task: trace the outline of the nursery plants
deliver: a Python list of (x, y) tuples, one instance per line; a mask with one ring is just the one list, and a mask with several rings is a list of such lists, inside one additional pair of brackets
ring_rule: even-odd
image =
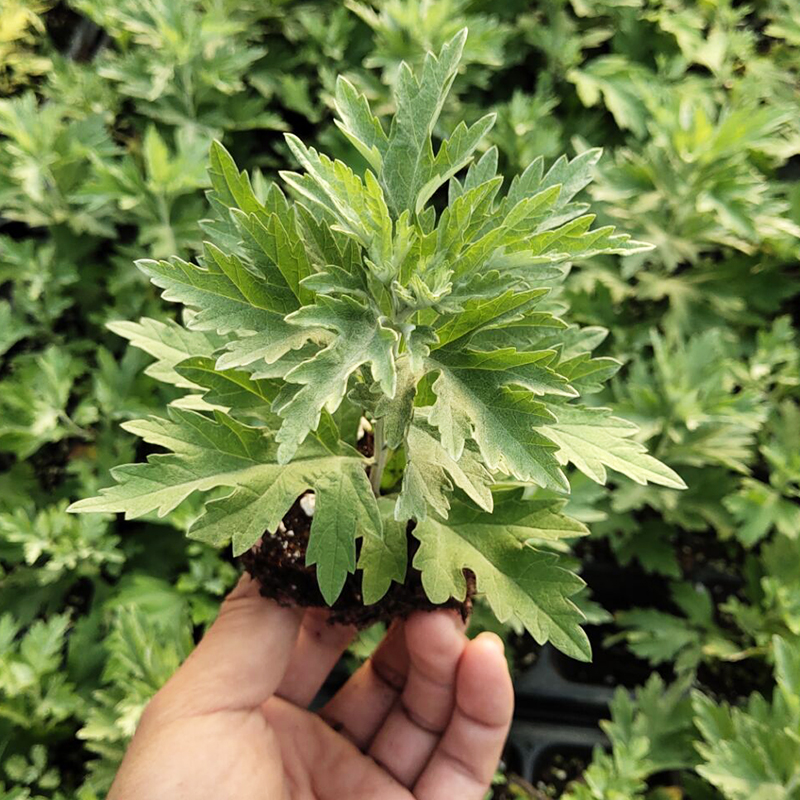
[[(72, 506), (70, 510), (166, 515), (194, 492), (210, 493), (188, 536), (217, 545), (229, 542), (268, 595), (303, 605), (329, 604), (337, 619), (364, 624), (425, 605), (467, 601), (472, 578), (501, 622), (515, 614), (540, 644), (549, 641), (576, 659), (591, 657), (579, 610), (570, 600), (583, 583), (560, 565), (547, 543), (583, 535), (585, 527), (561, 513), (569, 485), (562, 468), (571, 463), (601, 484), (609, 467), (637, 480), (680, 489), (682, 480), (631, 438), (637, 427), (579, 400), (616, 372), (617, 361), (590, 357), (594, 336), (567, 322), (549, 292), (564, 279), (570, 260), (602, 253), (637, 253), (650, 247), (608, 227), (593, 227), (594, 216), (577, 199), (601, 153), (593, 149), (547, 168), (537, 158), (503, 190), (494, 147), (475, 157), (495, 118), (490, 114), (434, 143), (435, 126), (456, 74), (467, 33), (464, 29), (424, 62), (417, 74), (403, 64), (394, 87), (395, 112), (387, 131), (352, 84), (341, 77), (336, 86), (337, 125), (367, 162), (363, 176), (287, 134), (286, 143), (302, 172), (281, 171), (281, 182), (255, 187), (218, 142), (212, 146), (209, 199), (216, 216), (204, 226), (207, 239), (197, 264), (178, 258), (136, 262), (167, 299), (187, 306), (183, 326), (166, 327), (148, 319), (110, 326), (158, 359), (157, 376), (190, 391), (163, 416), (125, 423), (126, 429), (171, 452), (113, 470), (118, 484)], [(302, 520), (307, 493), (313, 493), (313, 517)], [(317, 587), (306, 578), (313, 566)]]
[[(595, 0), (346, 0), (117, 0), (8, 0), (0, 4), (0, 799), (103, 800), (144, 707), (201, 638), (244, 566), (280, 601), (332, 607), (333, 618), (364, 625), (442, 603), (472, 611), (469, 636), (489, 627), (503, 637), (515, 679), (517, 716), (492, 797), (617, 800), (709, 800), (796, 796), (797, 656), (800, 627), (800, 191), (799, 0)], [(378, 642), (385, 624), (365, 628), (327, 690)], [(126, 512), (68, 513), (73, 502)]]

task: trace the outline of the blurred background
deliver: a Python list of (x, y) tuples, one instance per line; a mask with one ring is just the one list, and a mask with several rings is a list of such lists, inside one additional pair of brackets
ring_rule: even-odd
[[(151, 359), (106, 326), (145, 315), (156, 320), (142, 349), (165, 353), (175, 342), (174, 314), (133, 264), (134, 258), (194, 257), (200, 247), (208, 146), (219, 137), (259, 186), (293, 161), (282, 139), (285, 130), (359, 168), (364, 164), (331, 122), (335, 76), (345, 73), (382, 116), (391, 112), (388, 89), (402, 60), (417, 64), (466, 24), (470, 31), (462, 70), (440, 121), (440, 134), (493, 110), (499, 115), (488, 142), (498, 146), (502, 173), (513, 175), (533, 161), (602, 145), (605, 153), (587, 197), (600, 219), (657, 246), (652, 252), (575, 264), (557, 299), (625, 366), (598, 399), (641, 426), (640, 439), (690, 485), (683, 493), (636, 485), (617, 475), (606, 489), (574, 474), (568, 511), (593, 531), (570, 554), (589, 586), (580, 601), (589, 621), (596, 662), (583, 666), (536, 646), (511, 627), (503, 629), (517, 682), (518, 718), (494, 797), (594, 800), (789, 800), (800, 797), (800, 282), (800, 0), (504, 0), (407, 0), (282, 2), (273, 0), (0, 0), (0, 799), (102, 799), (144, 705), (189, 652), (239, 573), (229, 554), (185, 539), (183, 532), (196, 511), (190, 500), (165, 520), (66, 515), (67, 503), (109, 483), (108, 469), (143, 455), (120, 422), (160, 411), (175, 395), (147, 373)], [(367, 655), (379, 632), (368, 631), (344, 665)], [(472, 627), (498, 627), (479, 605)]]

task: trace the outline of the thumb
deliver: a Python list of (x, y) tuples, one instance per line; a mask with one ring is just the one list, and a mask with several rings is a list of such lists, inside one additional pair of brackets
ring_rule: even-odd
[(258, 583), (245, 574), (222, 604), (219, 615), (195, 650), (151, 702), (150, 716), (177, 718), (234, 710), (252, 709), (264, 702), (274, 693), (284, 674), (297, 637), (302, 616), (301, 610), (284, 608), (259, 595)]

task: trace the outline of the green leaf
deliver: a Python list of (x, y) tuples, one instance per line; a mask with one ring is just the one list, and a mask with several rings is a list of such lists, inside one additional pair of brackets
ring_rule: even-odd
[(491, 490), (492, 477), (481, 461), (479, 452), (471, 440), (466, 443), (459, 459), (451, 457), (439, 440), (436, 429), (429, 424), (419, 409), (410, 428), (406, 441), (407, 454), (401, 492), (397, 500), (396, 511), (398, 519), (408, 519), (425, 520), (429, 506), (439, 517), (447, 518), (450, 505), (448, 496), (452, 490), (454, 484), (464, 491), (476, 504), (488, 512), (493, 510), (493, 500)]
[(64, 348), (51, 346), (35, 357), (23, 356), (17, 361), (15, 372), (0, 384), (0, 451), (16, 453), (19, 458), (25, 459), (45, 443), (58, 441), (70, 435), (86, 438), (87, 434), (65, 413), (76, 378), (84, 372), (85, 365)]
[(0, 300), (0, 356), (3, 356), (14, 344), (27, 336), (33, 329), (21, 319), (15, 316), (9, 303), (5, 300)]
[(549, 406), (557, 417), (557, 422), (545, 425), (543, 433), (560, 447), (557, 457), (561, 464), (571, 463), (598, 483), (605, 483), (607, 478), (606, 467), (616, 470), (640, 484), (651, 483), (678, 489), (685, 488), (685, 483), (674, 471), (648, 454), (644, 445), (630, 438), (639, 430), (634, 424), (612, 416), (609, 409), (584, 407), (569, 405)]
[(543, 160), (539, 158), (533, 161), (521, 174), (513, 179), (505, 202), (511, 207), (524, 198), (533, 196), (545, 190), (556, 186), (560, 187), (554, 209), (562, 212), (548, 224), (550, 228), (565, 222), (585, 210), (586, 206), (582, 204), (569, 205), (575, 196), (591, 182), (594, 170), (602, 154), (600, 148), (590, 148), (569, 161), (563, 154), (556, 160), (543, 178)]
[(306, 557), (307, 565), (316, 565), (317, 580), (324, 598), (330, 606), (337, 599), (348, 575), (356, 570), (356, 538), (364, 534), (371, 540), (383, 538), (383, 527), (380, 513), (367, 476), (366, 470), (362, 468), (353, 469), (351, 464), (342, 460), (336, 464), (337, 468), (319, 476), (314, 485), (315, 497), (315, 510)]
[[(310, 537), (321, 540), (314, 546), (316, 554), (325, 553), (320, 585), (327, 598), (332, 597), (343, 580), (341, 571), (355, 568), (354, 543), (352, 560), (346, 556), (345, 536), (357, 537), (366, 526), (380, 527), (380, 520), (364, 469), (364, 460), (354, 449), (342, 444), (331, 447), (310, 436), (299, 450), (291, 466), (278, 464), (276, 443), (263, 429), (249, 427), (217, 411), (212, 419), (201, 414), (170, 407), (168, 419), (153, 418), (125, 424), (126, 429), (141, 436), (146, 441), (170, 449), (170, 453), (151, 456), (147, 463), (116, 467), (113, 474), (118, 484), (102, 491), (100, 496), (73, 503), (70, 512), (124, 512), (127, 518), (135, 518), (155, 510), (163, 517), (195, 491), (204, 492), (221, 486), (234, 489), (226, 496), (208, 501), (203, 514), (191, 525), (189, 536), (218, 546), (232, 540), (236, 556), (249, 549), (262, 534), (274, 530), (296, 499), (306, 491), (320, 488)], [(349, 512), (337, 506), (342, 496), (348, 498)], [(332, 522), (332, 514), (343, 514), (342, 522)], [(334, 563), (327, 563), (330, 554)]]
[(193, 385), (205, 388), (204, 400), (210, 404), (220, 406), (226, 409), (263, 409), (268, 408), (277, 395), (280, 387), (276, 381), (260, 380), (253, 379), (248, 373), (232, 369), (226, 370), (217, 369), (213, 358), (195, 356), (179, 362), (175, 367), (175, 372)]
[(534, 259), (551, 263), (567, 260), (585, 259), (601, 253), (628, 255), (653, 250), (653, 245), (632, 239), (628, 234), (617, 234), (613, 225), (592, 229), (591, 226), (595, 219), (595, 215), (589, 214), (577, 218), (553, 230), (546, 230), (530, 238), (525, 244), (525, 251), (530, 253)]
[(800, 718), (800, 705), (797, 701), (795, 679), (797, 674), (798, 644), (796, 640), (776, 639), (777, 677), (780, 689), (775, 692), (771, 704), (758, 694), (752, 694), (745, 706), (732, 708), (726, 703), (718, 704), (696, 691), (692, 696), (696, 725), (704, 739), (695, 745), (703, 761), (696, 768), (699, 774), (732, 800), (749, 800), (753, 798), (793, 798), (800, 775), (800, 745), (796, 733)]
[(323, 407), (332, 413), (337, 409), (346, 392), (348, 379), (361, 365), (369, 365), (374, 379), (390, 399), (395, 395), (396, 377), (393, 349), (399, 337), (394, 331), (383, 326), (372, 311), (346, 296), (336, 299), (320, 296), (315, 305), (304, 307), (287, 318), (294, 325), (315, 328), (320, 327), (335, 331), (336, 336), (330, 344), (311, 358), (299, 364), (285, 375), (285, 380), (300, 387), (285, 400), (278, 399), (275, 410), (284, 420), (276, 439), (281, 445), (279, 453), (281, 463), (288, 463), (307, 434), (316, 428)]
[(395, 449), (402, 447), (405, 442), (408, 429), (411, 422), (416, 391), (421, 375), (415, 371), (410, 357), (403, 355), (396, 360), (397, 378), (395, 396), (389, 399), (385, 394), (380, 394), (373, 410), (375, 419), (383, 419), (384, 433), (384, 440), (388, 448)]
[(545, 287), (523, 291), (517, 291), (510, 289), (497, 296), (491, 297), (477, 297), (465, 302), (461, 313), (446, 317), (434, 326), (438, 341), (431, 349), (437, 349), (452, 343), (456, 343), (462, 338), (478, 332), (486, 328), (502, 327), (520, 318), (549, 291)]
[(467, 33), (465, 28), (443, 46), (438, 56), (428, 53), (425, 58), (420, 79), (416, 78), (409, 66), (403, 62), (400, 68), (395, 89), (396, 112), (383, 154), (380, 178), (390, 207), (397, 217), (404, 210), (419, 213), (437, 188), (468, 163), (480, 141), (494, 123), (494, 115), (487, 115), (468, 128), (462, 122), (455, 130), (449, 140), (444, 140), (435, 156), (431, 142), (431, 135), (457, 72)]
[(162, 321), (144, 317), (137, 322), (115, 321), (107, 323), (106, 327), (117, 335), (127, 339), (135, 346), (158, 360), (146, 368), (145, 373), (156, 380), (185, 388), (195, 388), (195, 384), (175, 370), (175, 366), (189, 357), (209, 357), (225, 343), (226, 339), (211, 332), (190, 330), (178, 324), (172, 320)]
[(205, 265), (201, 267), (174, 257), (169, 261), (139, 260), (136, 265), (161, 289), (164, 300), (177, 301), (199, 310), (189, 323), (190, 328), (198, 330), (215, 330), (219, 333), (243, 330), (254, 332), (259, 331), (270, 311), (286, 313), (297, 307), (296, 299), (287, 286), (288, 295), (272, 294), (272, 288), (248, 270), (238, 256), (225, 254), (213, 245), (207, 243)]
[(283, 316), (272, 313), (264, 313), (258, 331), (251, 335), (242, 335), (225, 346), (227, 351), (218, 357), (216, 366), (220, 369), (247, 367), (257, 363), (273, 364), (281, 359), (292, 350), (299, 350), (311, 340), (320, 345), (325, 344), (332, 338), (329, 332), (321, 328), (312, 329), (291, 324)]
[(210, 150), (210, 160), (209, 173), (212, 183), (211, 199), (227, 208), (237, 208), (247, 213), (255, 213), (264, 209), (263, 205), (257, 198), (254, 193), (247, 173), (238, 169), (231, 155), (218, 140), (213, 140)]
[(373, 115), (365, 96), (358, 93), (354, 86), (344, 77), (340, 75), (337, 79), (335, 94), (335, 106), (338, 116), (335, 123), (355, 146), (378, 175), (381, 171), (383, 155), (387, 148), (388, 140), (378, 118)]
[(456, 460), (460, 459), (466, 440), (472, 438), (477, 442), (487, 467), (492, 470), (502, 470), (522, 480), (532, 480), (545, 487), (561, 490), (569, 488), (555, 457), (556, 445), (544, 433), (544, 426), (554, 420), (545, 405), (535, 399), (537, 395), (548, 393), (570, 395), (568, 384), (547, 366), (553, 355), (549, 350), (522, 354), (510, 349), (484, 353), (469, 351), (451, 353), (446, 350), (437, 351), (429, 360), (429, 369), (440, 371), (433, 386), (436, 399), (429, 420), (439, 431), (444, 449)]
[(269, 193), (270, 213), (260, 211), (248, 214), (238, 209), (232, 209), (231, 214), (243, 238), (244, 249), (250, 258), (257, 272), (261, 274), (266, 282), (283, 295), (288, 288), (294, 296), (298, 305), (311, 299), (310, 293), (302, 287), (301, 281), (311, 273), (311, 266), (302, 240), (299, 234), (294, 210), (290, 208), (285, 197), (274, 184)]
[(566, 77), (575, 84), (579, 96), (584, 105), (591, 107), (597, 105), (602, 96), (605, 105), (613, 115), (619, 127), (631, 130), (639, 138), (643, 138), (647, 132), (648, 113), (643, 97), (646, 85), (652, 82), (653, 77), (649, 70), (631, 61), (623, 55), (607, 55), (592, 60), (582, 69), (571, 70)]
[(796, 538), (800, 532), (800, 505), (787, 498), (782, 497), (780, 493), (772, 487), (757, 480), (744, 478), (738, 492), (723, 499), (724, 505), (737, 522), (736, 537), (747, 547), (752, 547), (774, 529), (786, 536)]
[(388, 260), (391, 254), (392, 232), (392, 223), (382, 188), (371, 171), (366, 171), (364, 183), (347, 165), (340, 161), (333, 161), (313, 148), (308, 148), (295, 136), (286, 133), (286, 140), (292, 152), (306, 171), (305, 176), (283, 171), (280, 177), (301, 196), (331, 213), (336, 220), (342, 231), (355, 237), (366, 249), (372, 259), (379, 265)]
[(454, 503), (448, 520), (444, 521), (430, 515), (415, 528), (414, 535), (421, 541), (413, 565), (420, 570), (426, 594), (435, 603), (441, 603), (452, 597), (463, 599), (467, 590), (463, 569), (470, 569), (476, 576), (478, 592), (484, 593), (494, 613), (502, 623), (516, 616), (539, 644), (549, 641), (569, 656), (585, 661), (591, 658), (590, 644), (580, 625), (582, 614), (570, 600), (584, 585), (580, 578), (559, 566), (557, 556), (538, 551), (525, 542), (532, 538), (547, 538), (576, 535), (584, 529), (576, 523), (571, 532), (568, 523), (554, 522), (555, 511), (545, 505), (520, 502), (504, 504), (504, 509), (491, 514)]
[(378, 505), (382, 518), (382, 529), (372, 528), (364, 532), (358, 566), (363, 571), (362, 592), (364, 603), (368, 605), (375, 603), (383, 597), (394, 581), (402, 584), (406, 576), (408, 552), (407, 520), (395, 520), (395, 505), (393, 500), (384, 497), (378, 499)]

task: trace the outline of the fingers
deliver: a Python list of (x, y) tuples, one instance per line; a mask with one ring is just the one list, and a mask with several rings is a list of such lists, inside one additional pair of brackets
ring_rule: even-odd
[(443, 797), (457, 797), (461, 800), (481, 800), (488, 789), (497, 766), (510, 725), (513, 712), (513, 689), (500, 638), (490, 633), (483, 633), (467, 645), (460, 662), (456, 682), (456, 702), (454, 711), (445, 733), (415, 785), (413, 793), (416, 800), (438, 800)]
[(447, 612), (417, 613), (406, 622), (406, 644), (409, 656), (408, 676), (401, 694), (369, 747), (368, 754), (401, 784), (409, 788), (413, 786), (429, 759), (452, 716), (455, 699), (457, 667), (468, 642), (458, 615)]
[(335, 665), (356, 634), (356, 628), (352, 626), (331, 625), (328, 621), (330, 613), (325, 609), (309, 609), (303, 616), (298, 638), (291, 656), (284, 676), (275, 694), (290, 702), (301, 707), (307, 707), (314, 698)]
[(392, 626), (375, 652), (353, 675), (321, 711), (320, 716), (332, 727), (354, 743), (361, 751), (366, 749), (390, 711), (405, 684), (408, 667), (408, 655), (405, 639), (405, 622), (397, 621)]
[(193, 716), (221, 711), (256, 708), (273, 694), (285, 672), (301, 624), (301, 611), (283, 608), (259, 595), (257, 583), (246, 574), (224, 602), (217, 618), (193, 653), (154, 698), (148, 711), (148, 717), (157, 716), (162, 722), (165, 715), (172, 718)]

